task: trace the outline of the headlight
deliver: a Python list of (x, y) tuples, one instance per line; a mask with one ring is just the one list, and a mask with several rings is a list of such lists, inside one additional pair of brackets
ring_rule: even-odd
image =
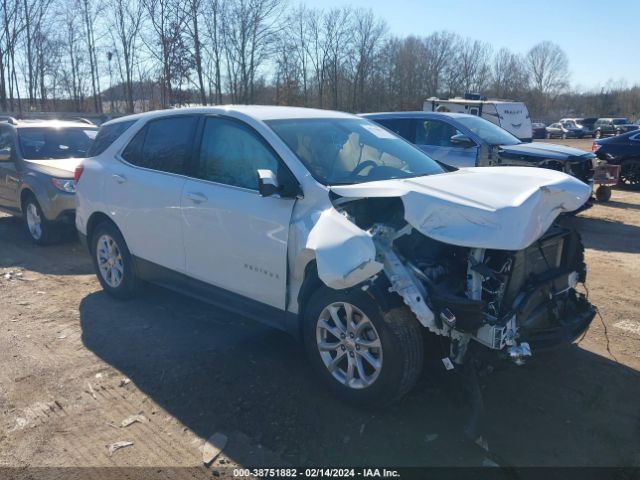
[(52, 183), (57, 189), (67, 193), (76, 193), (76, 188), (75, 183), (73, 179), (67, 179), (51, 178)]

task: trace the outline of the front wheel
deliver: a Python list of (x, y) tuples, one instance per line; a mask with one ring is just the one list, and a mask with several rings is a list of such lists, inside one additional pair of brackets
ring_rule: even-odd
[(115, 225), (108, 221), (97, 226), (92, 235), (91, 251), (96, 274), (103, 289), (112, 296), (122, 299), (130, 298), (135, 295), (138, 283), (131, 255), (123, 237)]
[(385, 406), (401, 398), (414, 386), (421, 372), (423, 361), (423, 343), (422, 330), (415, 317), (407, 307), (399, 307), (384, 313), (370, 296), (360, 290), (334, 290), (323, 286), (313, 294), (305, 310), (303, 332), (305, 346), (314, 369), (333, 392), (349, 403), (370, 406)]
[(599, 139), (602, 137), (602, 134), (600, 130), (599, 130), (595, 132), (594, 137), (594, 138)]
[(23, 213), (27, 231), (31, 239), (38, 245), (48, 245), (55, 242), (58, 238), (57, 232), (53, 224), (46, 219), (38, 202), (34, 195), (29, 195), (25, 200), (23, 204)]

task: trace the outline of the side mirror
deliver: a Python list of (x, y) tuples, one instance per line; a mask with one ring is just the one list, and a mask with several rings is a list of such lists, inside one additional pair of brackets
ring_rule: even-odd
[(453, 135), (450, 139), (451, 145), (456, 146), (464, 148), (468, 148), (476, 145), (475, 144), (468, 136), (467, 136), (463, 134), (456, 134), (458, 135)]
[(265, 169), (257, 169), (258, 181), (258, 187), (260, 195), (264, 197), (272, 196), (280, 193), (280, 186), (276, 175), (273, 171)]
[(0, 151), (0, 162), (7, 162), (11, 160), (11, 151), (8, 149), (3, 149), (1, 150)]

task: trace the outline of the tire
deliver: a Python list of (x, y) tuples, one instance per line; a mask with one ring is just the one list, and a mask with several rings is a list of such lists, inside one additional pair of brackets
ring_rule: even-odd
[(595, 193), (596, 197), (596, 199), (600, 202), (605, 202), (609, 201), (612, 195), (612, 192), (611, 187), (603, 185), (602, 185), (597, 188)]
[(36, 198), (33, 194), (29, 194), (25, 199), (22, 206), (24, 221), (27, 232), (32, 241), (38, 245), (44, 246), (52, 244), (59, 240), (59, 233), (54, 224), (46, 219)]
[(117, 227), (112, 222), (103, 222), (94, 229), (91, 238), (90, 250), (97, 277), (103, 289), (112, 296), (119, 299), (130, 299), (137, 293), (139, 281), (137, 277), (131, 255), (124, 239)]
[(600, 139), (602, 136), (602, 132), (599, 130), (598, 130), (594, 133), (593, 138), (598, 139)]
[(621, 164), (621, 168), (620, 172), (619, 185), (627, 189), (634, 190), (640, 190), (640, 158), (624, 160)]
[[(384, 313), (370, 296), (358, 289), (335, 290), (322, 286), (311, 297), (305, 309), (303, 321), (303, 339), (312, 367), (334, 393), (345, 401), (358, 406), (381, 407), (393, 403), (410, 391), (418, 379), (422, 370), (424, 351), (422, 330), (415, 317), (407, 307), (399, 307)], [(351, 318), (355, 320), (357, 327), (350, 328), (356, 337), (350, 337), (345, 320), (348, 305), (351, 310)], [(370, 362), (367, 358), (377, 361), (378, 369)], [(352, 378), (347, 377), (351, 364)], [(320, 347), (323, 343), (327, 346), (323, 352)], [(372, 346), (363, 348), (363, 342)], [(340, 326), (333, 318), (338, 317)], [(332, 363), (335, 367), (330, 371)]]
[(562, 133), (561, 139), (562, 138), (564, 140), (568, 139), (567, 138), (567, 134), (566, 133)]
[(547, 139), (551, 139), (551, 135), (548, 131), (545, 136), (546, 138)]
[(616, 130), (615, 132), (615, 136), (617, 136), (621, 135), (622, 132), (620, 130)]

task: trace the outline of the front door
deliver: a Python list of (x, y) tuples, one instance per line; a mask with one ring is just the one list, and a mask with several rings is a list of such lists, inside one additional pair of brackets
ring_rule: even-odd
[(257, 169), (268, 169), (279, 175), (286, 167), (265, 140), (247, 124), (227, 117), (213, 116), (205, 118), (199, 150), (193, 165), (193, 178), (186, 181), (182, 198), (182, 212), (187, 274), (201, 281), (280, 309), (285, 310), (287, 276), (287, 250), (289, 226), (295, 198), (261, 197), (258, 192)]
[(472, 167), (476, 166), (478, 151), (478, 147), (476, 146), (465, 148), (461, 146), (452, 144), (451, 137), (462, 133), (452, 125), (444, 121), (428, 119), (416, 119), (416, 137), (415, 144), (432, 158), (443, 163), (457, 168)]

